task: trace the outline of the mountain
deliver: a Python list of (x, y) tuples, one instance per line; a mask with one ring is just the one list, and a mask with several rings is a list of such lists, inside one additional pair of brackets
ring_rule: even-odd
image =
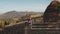
[(5, 13), (1, 15), (0, 14), (0, 19), (3, 18), (19, 18), (26, 15), (27, 13), (27, 15), (29, 14), (33, 15), (31, 14), (39, 14), (40, 13), (41, 15), (42, 11), (41, 13), (39, 12), (25, 12), (19, 11), (21, 12), (15, 11), (10, 11)]

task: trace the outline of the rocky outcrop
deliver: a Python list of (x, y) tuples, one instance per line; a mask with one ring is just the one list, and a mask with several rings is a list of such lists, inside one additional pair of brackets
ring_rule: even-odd
[(48, 7), (47, 7), (46, 11), (45, 11), (43, 16), (44, 20), (44, 22), (56, 22), (60, 20), (60, 2), (56, 1), (52, 1)]
[(47, 7), (46, 11), (45, 11), (43, 16), (44, 24), (47, 24), (47, 27), (52, 28), (54, 29), (52, 30), (60, 30), (59, 27), (60, 29), (60, 2), (58, 1), (52, 1), (48, 7)]

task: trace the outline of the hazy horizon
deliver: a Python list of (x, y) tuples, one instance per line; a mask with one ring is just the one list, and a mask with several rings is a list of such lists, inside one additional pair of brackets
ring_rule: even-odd
[(0, 13), (3, 13), (14, 10), (19, 11), (39, 11), (37, 12), (41, 11), (44, 11), (46, 7), (50, 2), (52, 0), (0, 0)]
[(40, 12), (44, 12), (45, 10), (52, 0), (0, 0), (0, 13), (4, 13), (10, 11), (16, 10), (17, 11), (29, 11)]
[(19, 11), (35, 11), (40, 12), (44, 12), (44, 11), (51, 1), (52, 0), (0, 0), (0, 13), (3, 13), (14, 10)]

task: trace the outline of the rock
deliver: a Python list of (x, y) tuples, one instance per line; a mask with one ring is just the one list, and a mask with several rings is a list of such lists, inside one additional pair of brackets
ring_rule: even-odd
[[(60, 30), (59, 27), (60, 29), (60, 2), (58, 1), (52, 1), (48, 7), (47, 8), (43, 15), (44, 24), (47, 24), (47, 28), (54, 28), (53, 29), (54, 30)], [(50, 29), (50, 30), (51, 30), (51, 29)]]
[(59, 19), (60, 21), (60, 2), (56, 1), (52, 1), (48, 7), (47, 8), (45, 12), (44, 13), (43, 18), (44, 22), (58, 22)]

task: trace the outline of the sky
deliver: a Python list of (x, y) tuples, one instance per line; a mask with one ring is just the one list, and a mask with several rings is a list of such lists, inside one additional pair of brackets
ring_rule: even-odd
[(15, 11), (13, 10), (18, 11), (31, 11), (40, 12), (44, 12), (48, 5), (50, 4), (51, 0), (0, 0), (0, 13), (4, 13), (10, 11)]

